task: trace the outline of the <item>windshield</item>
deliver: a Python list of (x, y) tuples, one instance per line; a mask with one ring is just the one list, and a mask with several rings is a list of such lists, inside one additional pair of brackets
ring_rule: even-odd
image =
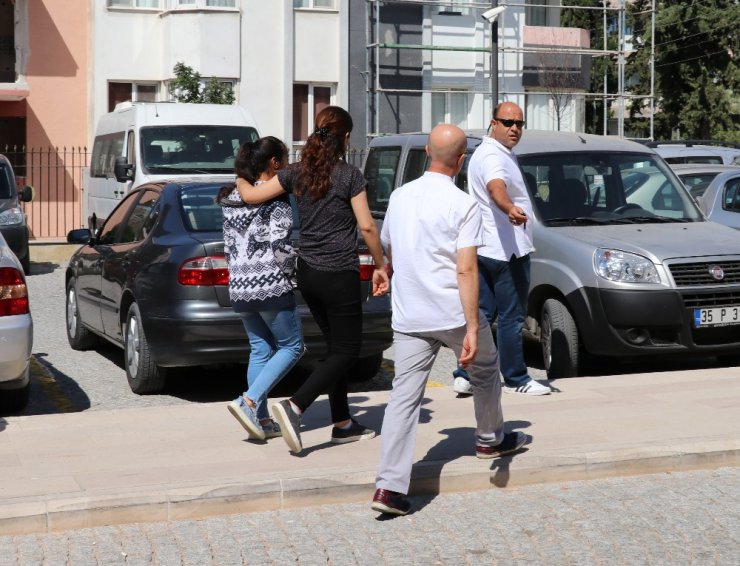
[(692, 198), (670, 170), (661, 160), (649, 155), (620, 153), (585, 152), (565, 154), (554, 153), (517, 156), (535, 207), (545, 225), (592, 224), (608, 224), (700, 221), (702, 217)]
[(12, 177), (10, 171), (6, 165), (0, 162), (0, 199), (9, 199), (12, 195), (12, 189), (16, 188), (11, 186), (11, 181)]
[(234, 160), (239, 148), (244, 142), (257, 140), (258, 132), (250, 127), (191, 125), (163, 126), (141, 128), (141, 150), (143, 170), (149, 174), (161, 174), (176, 173), (180, 174), (199, 173), (233, 174), (234, 170)]

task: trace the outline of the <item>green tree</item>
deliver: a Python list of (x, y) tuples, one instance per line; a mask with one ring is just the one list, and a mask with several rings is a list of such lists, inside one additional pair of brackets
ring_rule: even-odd
[(215, 78), (210, 79), (203, 87), (201, 75), (190, 67), (179, 61), (173, 68), (174, 77), (169, 83), (169, 91), (175, 102), (193, 103), (233, 104), (235, 96), (231, 87)]
[[(740, 51), (740, 3), (736, 0), (657, 0), (656, 5), (655, 28), (655, 107), (654, 136), (658, 139), (684, 138), (740, 141), (740, 115), (737, 101), (740, 91), (740, 71), (737, 58)], [(650, 18), (651, 0), (637, 0), (628, 5), (628, 24), (632, 26), (634, 51), (628, 59), (627, 72), (635, 85), (629, 90), (638, 95), (649, 95), (650, 87), (649, 66), (652, 37)], [(647, 119), (639, 122), (631, 121), (631, 126), (641, 128), (644, 135), (649, 134)], [(647, 106), (647, 99), (643, 99), (641, 104), (635, 102), (630, 111), (631, 118), (639, 113), (642, 106)]]
[[(610, 3), (602, 0), (563, 0), (560, 21), (560, 26), (584, 29), (590, 31), (590, 48), (598, 50), (616, 50), (618, 46), (618, 39), (616, 31), (616, 12), (611, 10), (581, 9), (585, 8), (603, 8)], [(590, 72), (590, 92), (594, 94), (603, 94), (605, 81), (607, 93), (614, 94), (617, 89), (616, 57), (605, 55), (598, 57), (593, 57)], [(604, 116), (608, 117), (608, 110), (609, 100), (594, 96), (587, 99), (585, 122), (587, 132), (600, 134), (604, 132)], [(604, 21), (606, 15), (607, 33), (604, 36)], [(607, 107), (605, 113), (605, 103)]]

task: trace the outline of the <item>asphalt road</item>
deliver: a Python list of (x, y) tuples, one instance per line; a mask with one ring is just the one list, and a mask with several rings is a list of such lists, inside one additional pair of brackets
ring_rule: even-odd
[(0, 566), (103, 565), (309, 565), (541, 565), (740, 565), (740, 469), (723, 469), (563, 483), (411, 498), (417, 510), (407, 517), (388, 519), (373, 512), (368, 503), (333, 505), (292, 510), (220, 516), (202, 520), (118, 525), (38, 535), (0, 536)]
[[(78, 353), (68, 346), (65, 329), (64, 264), (47, 261), (33, 263), (28, 282), (32, 314), (34, 321), (34, 368), (30, 403), (22, 414), (30, 415), (89, 410), (102, 410), (184, 403), (226, 401), (233, 399), (243, 390), (245, 380), (243, 368), (229, 366), (213, 366), (175, 371), (169, 379), (166, 391), (159, 395), (140, 396), (131, 392), (126, 380), (122, 350), (111, 344), (104, 343), (96, 350)], [(589, 375), (599, 375), (680, 369), (717, 367), (718, 361), (711, 357), (686, 359), (676, 358), (646, 362), (606, 361), (590, 369)], [(454, 355), (443, 347), (430, 377), (430, 386), (451, 386), (451, 374), (456, 366)], [(393, 375), (393, 348), (386, 352), (383, 368), (373, 380), (352, 385), (352, 391), (389, 389)], [(546, 379), (538, 344), (528, 343), (525, 350), (530, 373), (536, 379)], [(287, 395), (296, 382), (288, 379), (272, 393), (276, 396)]]

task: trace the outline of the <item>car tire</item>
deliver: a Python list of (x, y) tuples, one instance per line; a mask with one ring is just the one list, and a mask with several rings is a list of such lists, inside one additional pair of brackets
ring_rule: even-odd
[(99, 337), (83, 325), (79, 313), (76, 290), (75, 279), (71, 278), (67, 283), (66, 292), (66, 330), (68, 341), (72, 349), (82, 351), (93, 349), (99, 342)]
[(358, 382), (370, 380), (377, 375), (381, 367), (383, 359), (383, 353), (379, 353), (371, 356), (359, 358), (348, 376), (348, 381), (353, 382)]
[(30, 382), (20, 389), (6, 390), (0, 391), (0, 415), (4, 415), (13, 413), (17, 413), (23, 410), (28, 405), (30, 394)]
[(152, 357), (142, 323), (141, 315), (136, 303), (132, 303), (129, 308), (126, 319), (124, 346), (124, 356), (127, 379), (131, 390), (137, 394), (148, 394), (161, 392), (165, 386), (166, 376), (166, 370), (157, 366)]
[(541, 341), (544, 365), (549, 379), (573, 377), (578, 376), (580, 357), (578, 331), (574, 320), (571, 314), (563, 303), (556, 299), (547, 299), (543, 306), (540, 325), (541, 329)]

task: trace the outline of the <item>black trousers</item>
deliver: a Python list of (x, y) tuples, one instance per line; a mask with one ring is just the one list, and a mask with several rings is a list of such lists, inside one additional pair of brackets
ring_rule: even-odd
[(308, 377), (290, 400), (304, 412), (320, 394), (328, 391), (332, 420), (336, 423), (350, 418), (347, 396), (347, 375), (359, 357), (362, 327), (362, 306), (359, 273), (353, 270), (341, 271), (321, 271), (311, 267), (299, 258), (297, 273), (299, 289), (321, 330), (328, 344), (328, 355)]

